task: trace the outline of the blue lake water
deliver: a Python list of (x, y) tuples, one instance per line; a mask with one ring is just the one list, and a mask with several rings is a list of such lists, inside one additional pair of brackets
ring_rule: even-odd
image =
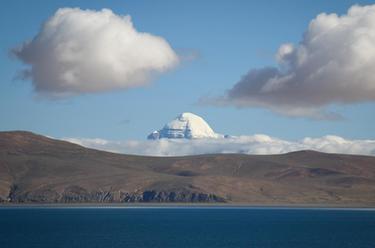
[(209, 247), (284, 248), (375, 248), (375, 211), (369, 210), (332, 210), (253, 208), (221, 208), (216, 208), (0, 208), (0, 248), (12, 247), (43, 248), (92, 248), (99, 247), (108, 248), (179, 247)]

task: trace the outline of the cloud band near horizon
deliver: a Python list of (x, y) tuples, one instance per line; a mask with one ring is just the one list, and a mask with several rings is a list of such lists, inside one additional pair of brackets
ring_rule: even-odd
[(251, 136), (240, 136), (228, 138), (185, 140), (187, 139), (168, 139), (139, 141), (135, 140), (121, 141), (114, 141), (102, 139), (76, 138), (64, 138), (63, 140), (78, 144), (86, 147), (113, 152), (127, 154), (157, 156), (179, 156), (190, 155), (224, 153), (257, 154), (279, 154), (302, 150), (313, 150), (322, 152), (365, 155), (370, 155), (375, 156), (375, 140), (355, 140), (345, 139), (339, 136), (329, 135), (318, 138), (313, 138), (307, 137), (298, 141), (293, 141), (283, 140), (265, 135), (259, 134)]

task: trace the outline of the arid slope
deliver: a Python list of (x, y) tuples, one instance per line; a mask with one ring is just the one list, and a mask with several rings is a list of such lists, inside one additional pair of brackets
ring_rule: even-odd
[(258, 204), (302, 204), (375, 206), (375, 157), (321, 153), (312, 151), (303, 151), (279, 155), (247, 155), (233, 154), (207, 155), (180, 157), (154, 157), (122, 155), (85, 148), (68, 142), (56, 140), (28, 132), (15, 131), (13, 132), (0, 132), (0, 201), (16, 203), (87, 203), (172, 202), (216, 202)]

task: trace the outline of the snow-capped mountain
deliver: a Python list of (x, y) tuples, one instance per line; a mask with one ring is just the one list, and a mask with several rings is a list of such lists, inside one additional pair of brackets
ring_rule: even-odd
[(211, 138), (217, 138), (224, 137), (223, 135), (215, 133), (211, 127), (207, 123), (204, 119), (199, 116), (192, 113), (185, 112), (176, 117), (176, 118), (164, 126), (161, 130), (155, 131), (148, 135), (147, 139), (159, 139), (163, 138), (174, 139), (179, 139), (183, 138), (188, 139)]

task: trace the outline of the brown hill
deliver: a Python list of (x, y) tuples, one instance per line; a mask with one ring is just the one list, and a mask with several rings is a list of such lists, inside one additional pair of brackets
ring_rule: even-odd
[(16, 203), (103, 203), (148, 202), (216, 202), (258, 204), (303, 204), (375, 206), (375, 157), (321, 153), (312, 151), (302, 151), (279, 155), (247, 155), (233, 154), (207, 155), (180, 157), (154, 157), (123, 155), (90, 149), (64, 141), (55, 140), (28, 132), (15, 131), (13, 132), (0, 132), (0, 201)]

